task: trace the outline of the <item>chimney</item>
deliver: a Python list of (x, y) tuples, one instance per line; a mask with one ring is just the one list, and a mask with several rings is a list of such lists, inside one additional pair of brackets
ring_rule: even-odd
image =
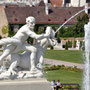
[(45, 6), (45, 12), (47, 16), (49, 13), (49, 11), (48, 0), (44, 0)]
[(82, 0), (79, 0), (78, 3), (78, 7), (80, 7), (80, 1)]
[(88, 14), (88, 3), (86, 3), (85, 6), (85, 13)]

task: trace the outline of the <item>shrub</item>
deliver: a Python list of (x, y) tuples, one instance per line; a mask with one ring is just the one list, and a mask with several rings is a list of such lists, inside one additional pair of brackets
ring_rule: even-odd
[(52, 45), (51, 48), (52, 51), (54, 49)]
[[(44, 33), (44, 27), (39, 27), (38, 33), (36, 29), (36, 31), (39, 35), (40, 34)], [(36, 26), (36, 28), (37, 28), (37, 27)]]
[(50, 68), (50, 70), (58, 70), (59, 69), (56, 65), (52, 65)]
[(68, 28), (63, 27), (60, 29), (59, 34), (60, 37), (83, 37), (84, 35), (84, 26), (89, 20), (89, 18), (87, 14), (83, 14), (80, 18), (80, 16), (78, 16), (77, 21), (78, 22), (74, 25), (67, 27)]
[(15, 33), (13, 29), (12, 31), (9, 27), (8, 33), (8, 37), (11, 37), (15, 35)]
[(68, 47), (71, 48), (72, 46), (72, 41), (68, 41)]
[(60, 37), (57, 37), (57, 42), (60, 43), (61, 42)]
[(65, 50), (68, 50), (68, 43), (66, 42), (65, 46)]
[(0, 39), (2, 39), (2, 36), (0, 36)]
[(2, 45), (0, 45), (0, 48), (2, 48)]
[(29, 44), (33, 44), (33, 40), (35, 39), (29, 37), (27, 40), (27, 41)]
[(54, 49), (53, 46), (49, 45), (48, 47), (52, 50)]
[(7, 26), (3, 26), (2, 29), (2, 34), (7, 34), (9, 29), (9, 28), (8, 24)]
[(76, 46), (76, 41), (74, 39), (74, 49)]

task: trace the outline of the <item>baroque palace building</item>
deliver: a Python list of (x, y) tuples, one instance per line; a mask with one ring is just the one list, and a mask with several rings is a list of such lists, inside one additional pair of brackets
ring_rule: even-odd
[[(85, 6), (86, 3), (90, 3), (90, 0), (70, 0), (70, 6), (76, 7), (80, 7)], [(67, 0), (67, 1), (68, 1), (69, 0)]]
[[(9, 25), (12, 31), (14, 30), (15, 31), (19, 29), (21, 25), (22, 26), (24, 23), (25, 25), (25, 21), (28, 16), (32, 16), (36, 18), (36, 22), (37, 28), (38, 31), (40, 27), (41, 29), (49, 24), (50, 25), (55, 26), (55, 28), (56, 28), (61, 25), (72, 16), (74, 15), (81, 10), (85, 8), (85, 12), (80, 13), (79, 15), (75, 17), (64, 26), (68, 27), (66, 26), (72, 26), (70, 25), (76, 24), (77, 20), (77, 17), (80, 16), (81, 16), (86, 13), (86, 15), (87, 13), (90, 19), (90, 11), (87, 9), (88, 5), (87, 6), (83, 5), (86, 7), (81, 6), (83, 7), (62, 7), (63, 2), (61, 1), (60, 3), (60, 0), (41, 0), (40, 3), (35, 6), (31, 7), (27, 5), (26, 5), (23, 7), (22, 7), (18, 5), (12, 5), (12, 4), (10, 5), (6, 4), (8, 5), (1, 4), (0, 7), (0, 20), (1, 18), (0, 25), (0, 32), (1, 30), (2, 32), (2, 28), (7, 25)], [(68, 1), (67, 3), (69, 3)], [(1, 32), (0, 33), (1, 35)]]
[(90, 3), (90, 0), (63, 0), (63, 6), (66, 7), (81, 7), (85, 6), (86, 3)]
[(35, 6), (36, 5), (41, 1), (47, 1), (52, 4), (53, 7), (81, 7), (85, 6), (86, 3), (90, 3), (90, 0), (0, 0), (1, 5), (3, 3), (13, 4), (17, 4), (21, 5), (19, 4), (24, 5)]
[(32, 6), (37, 4), (41, 1), (39, 0), (0, 0), (0, 4), (4, 4), (2, 3), (9, 4), (18, 4), (21, 5), (19, 4), (23, 5), (27, 5)]

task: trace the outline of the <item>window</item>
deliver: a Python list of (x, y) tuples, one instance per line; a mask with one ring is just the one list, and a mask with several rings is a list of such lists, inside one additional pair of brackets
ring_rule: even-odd
[(66, 21), (66, 19), (63, 20)]
[(70, 3), (72, 1), (70, 0), (65, 0), (65, 3)]
[(15, 11), (13, 11), (13, 14), (15, 14)]
[(48, 19), (48, 21), (51, 21), (51, 19)]
[(89, 3), (90, 1), (90, 0), (86, 0), (86, 3)]
[(50, 2), (52, 1), (48, 0), (48, 3), (52, 3)]
[(18, 21), (17, 17), (16, 19), (15, 17), (14, 21)]

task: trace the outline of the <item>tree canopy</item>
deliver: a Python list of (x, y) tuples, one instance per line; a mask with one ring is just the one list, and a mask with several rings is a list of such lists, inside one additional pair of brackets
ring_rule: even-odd
[(58, 33), (60, 37), (84, 37), (84, 26), (87, 22), (88, 24), (89, 19), (87, 14), (84, 14), (82, 17), (78, 16), (77, 21), (77, 23), (75, 25), (67, 27), (62, 27), (59, 31), (59, 33)]

